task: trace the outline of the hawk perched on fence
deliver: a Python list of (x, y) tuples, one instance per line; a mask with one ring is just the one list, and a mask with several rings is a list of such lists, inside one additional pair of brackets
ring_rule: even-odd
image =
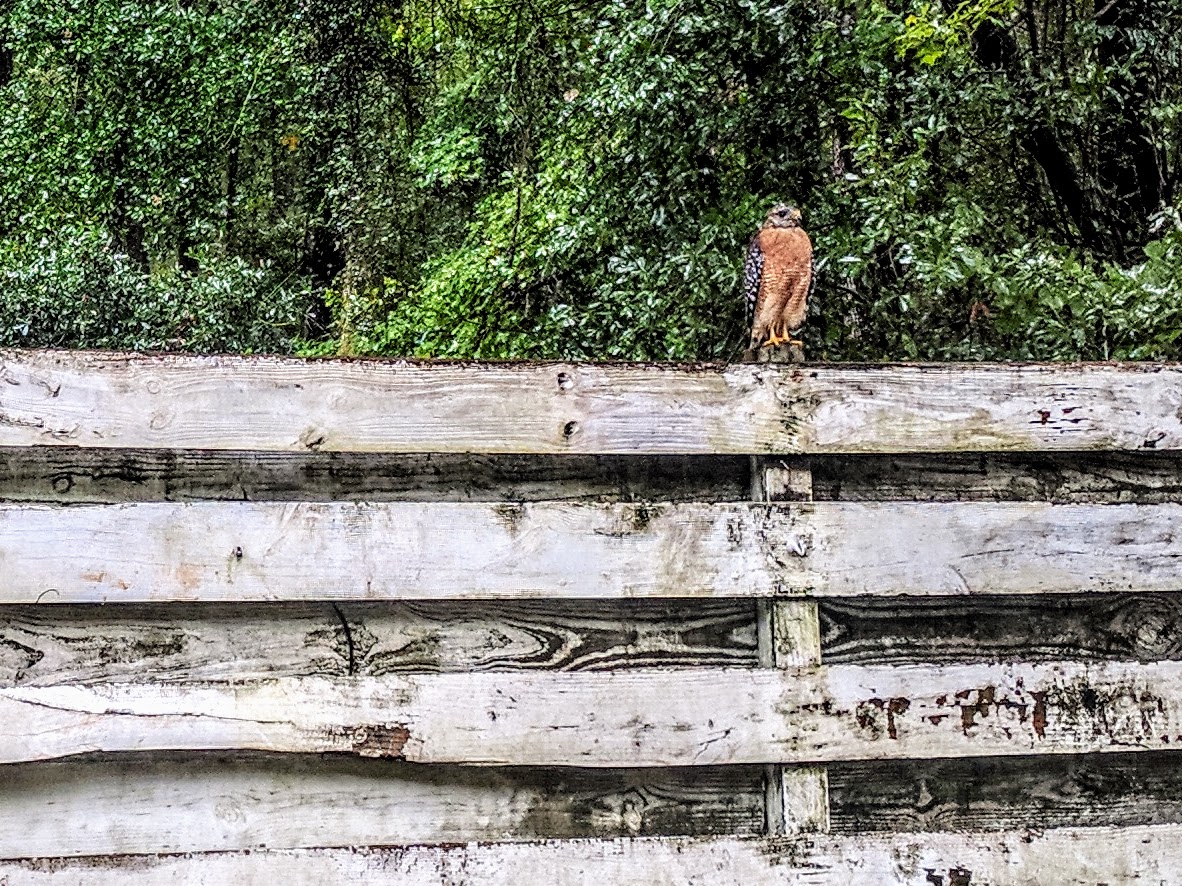
[(744, 279), (748, 316), (752, 321), (750, 348), (783, 344), (802, 344), (791, 339), (791, 334), (803, 325), (807, 312), (807, 299), (812, 287), (813, 273), (812, 245), (809, 236), (801, 227), (801, 214), (799, 209), (778, 202), (769, 211), (759, 231), (752, 240), (747, 252)]

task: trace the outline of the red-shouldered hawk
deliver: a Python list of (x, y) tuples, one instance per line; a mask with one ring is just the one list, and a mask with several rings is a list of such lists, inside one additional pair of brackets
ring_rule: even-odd
[(752, 320), (750, 349), (787, 343), (801, 345), (790, 336), (803, 325), (807, 314), (807, 299), (811, 290), (813, 274), (812, 244), (808, 235), (801, 227), (801, 214), (799, 209), (778, 202), (769, 211), (759, 231), (751, 241), (747, 254), (744, 278), (748, 315)]

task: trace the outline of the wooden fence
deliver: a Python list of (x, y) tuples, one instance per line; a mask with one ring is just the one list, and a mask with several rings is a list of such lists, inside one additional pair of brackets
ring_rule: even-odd
[(1182, 778), (1172, 752), (1182, 741), (1182, 467), (1182, 374), (1180, 366), (808, 366), (474, 365), (1, 352), (0, 377), (0, 885), (21, 884), (746, 884), (1182, 883)]

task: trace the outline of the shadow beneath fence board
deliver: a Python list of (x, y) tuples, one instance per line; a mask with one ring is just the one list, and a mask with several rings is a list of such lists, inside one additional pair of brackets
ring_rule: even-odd
[[(0, 501), (80, 503), (212, 500), (299, 501), (338, 500), (452, 502), (565, 500), (570, 501), (748, 501), (750, 460), (742, 456), (655, 456), (416, 454), (321, 452), (295, 454), (164, 450), (104, 450), (0, 447)], [(1065, 503), (1152, 503), (1182, 501), (1182, 453), (1164, 452), (968, 453), (909, 455), (810, 456), (815, 501), (1043, 501)]]
[(1182, 501), (1182, 452), (1068, 452), (1064, 453), (971, 453), (928, 455), (883, 455), (811, 457), (815, 500), (866, 501), (893, 500), (920, 501), (1038, 501), (1058, 503), (1113, 503), (1146, 504)]
[(749, 460), (740, 456), (646, 456), (413, 454), (330, 452), (297, 454), (160, 450), (93, 450), (49, 447), (36, 449), (0, 448), (0, 501), (83, 503), (214, 500), (291, 501), (388, 501), (455, 502), (563, 500), (570, 501), (734, 501), (747, 499)]
[(1061, 827), (1122, 826), (1182, 823), (1182, 770), (1172, 752), (1144, 752), (1127, 754), (1022, 757), (831, 764), (829, 771), (832, 828), (838, 833), (982, 830), (1039, 830)]

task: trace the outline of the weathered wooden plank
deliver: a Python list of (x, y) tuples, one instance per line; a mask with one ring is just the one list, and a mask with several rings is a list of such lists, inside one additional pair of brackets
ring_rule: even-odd
[(295, 886), (330, 884), (365, 884), (369, 886), (516, 886), (523, 883), (597, 886), (620, 883), (644, 883), (653, 886), (751, 886), (755, 884), (799, 884), (803, 886), (966, 886), (1000, 884), (1011, 886), (1093, 886), (1116, 883), (1167, 886), (1182, 884), (1182, 827), (1166, 825), (1129, 828), (1073, 828), (1040, 832), (914, 834), (763, 839), (709, 838), (550, 841), (535, 843), (475, 843), (434, 847), (265, 851), (261, 852), (14, 860), (0, 863), (0, 881), (9, 886), (61, 886), (78, 882), (94, 886), (154, 886), (181, 882), (201, 886), (288, 884)]
[(1182, 505), (1057, 506), (1038, 503), (802, 503), (792, 506), (748, 504), (422, 503), (260, 503), (199, 502), (67, 507), (0, 505), (0, 603), (313, 599), (734, 597), (806, 594), (814, 596), (1019, 594), (1112, 591), (1160, 592), (1180, 589)]
[[(516, 501), (567, 500), (739, 501), (748, 497), (748, 458), (737, 456), (642, 456), (419, 454), (344, 452), (294, 453), (87, 449), (63, 447), (0, 448), (0, 500), (72, 503), (214, 500)], [(1182, 454), (1150, 452), (1092, 453), (994, 453), (903, 455), (813, 456), (810, 460), (815, 500), (1019, 501), (1146, 504), (1182, 501)]]
[(991, 596), (906, 598), (905, 605), (893, 598), (828, 599), (820, 602), (824, 656), (828, 663), (946, 663), (979, 661), (1136, 660), (1182, 660), (1182, 593), (1143, 594), (1072, 594), (1056, 596), (1008, 597)]
[(22, 762), (96, 751), (233, 749), (309, 753), (340, 752), (424, 762), (625, 767), (1072, 753), (1170, 748), (1182, 740), (1182, 663), (1147, 664), (970, 665), (935, 667), (832, 666), (802, 671), (699, 669), (593, 673), (440, 674), (375, 678), (298, 678), (239, 685), (113, 684), (0, 688), (0, 762)]
[[(214, 500), (518, 501), (569, 500), (738, 501), (748, 497), (748, 458), (735, 456), (642, 456), (419, 454), (344, 452), (294, 453), (87, 449), (63, 447), (0, 448), (0, 500), (72, 503)], [(904, 455), (813, 456), (810, 460), (815, 500), (1020, 501), (1147, 504), (1182, 501), (1182, 454), (1150, 451), (1097, 453), (993, 453)]]
[(731, 501), (745, 499), (748, 482), (748, 458), (736, 456), (649, 456), (418, 454), (352, 452), (303, 452), (297, 453), (86, 449), (63, 447), (0, 448), (0, 501), (58, 502), (67, 504), (205, 500), (304, 501), (514, 501), (559, 500), (634, 501)]
[(830, 766), (833, 830), (843, 833), (888, 832), (1042, 830), (1059, 827), (1132, 826), (1150, 824), (1182, 824), (1182, 773), (1176, 752), (947, 760), (853, 762)]
[(244, 682), (275, 677), (381, 675), (400, 673), (535, 670), (620, 670), (640, 667), (755, 666), (755, 615), (752, 600), (668, 601), (632, 600), (605, 601), (568, 600), (559, 602), (534, 602), (290, 603), (226, 606), (222, 604), (159, 604), (27, 606), (0, 607), (0, 686), (30, 686), (98, 682)]
[(1182, 501), (1182, 457), (1176, 452), (1122, 452), (966, 453), (833, 456), (811, 458), (816, 500), (867, 501), (896, 500), (936, 501), (990, 501), (1025, 500), (1061, 503), (1112, 503), (1145, 504)]
[[(818, 608), (815, 600), (765, 600), (757, 600), (758, 649), (761, 667), (804, 668), (819, 666), (821, 662), (821, 646)], [(824, 832), (829, 831), (829, 812), (827, 778), (825, 767), (803, 766), (787, 767), (771, 763), (766, 770), (767, 796), (767, 833), (774, 836), (789, 833)], [(754, 456), (752, 460), (752, 499), (761, 502), (812, 501), (812, 475), (807, 459)]]
[(1182, 448), (1182, 369), (1173, 364), (1082, 365), (738, 366), (523, 364), (457, 364), (109, 354), (56, 351), (0, 352), (0, 446), (57, 445), (111, 448), (245, 449), (271, 451), (320, 450), (579, 453), (747, 453), (1086, 450), (1166, 450)]
[(518, 769), (427, 766), (334, 756), (318, 758), (250, 754), (161, 756), (134, 753), (120, 757), (9, 766), (0, 769), (0, 858), (272, 849), (361, 845), (398, 845), (495, 840), (656, 835), (757, 834), (762, 830), (762, 781), (758, 767), (715, 767), (661, 770)]

